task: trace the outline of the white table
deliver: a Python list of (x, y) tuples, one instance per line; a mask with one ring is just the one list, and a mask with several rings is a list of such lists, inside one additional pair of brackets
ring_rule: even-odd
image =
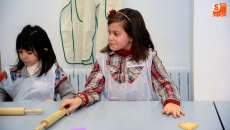
[(230, 130), (230, 102), (215, 102), (216, 107), (222, 123), (224, 128), (226, 129), (224, 130)]
[[(115, 101), (100, 101), (93, 105), (83, 109), (74, 111), (71, 115), (64, 117), (47, 129), (50, 130), (70, 130), (71, 128), (75, 128), (84, 126), (88, 130), (183, 130), (177, 125), (180, 123), (187, 122), (191, 122), (198, 123), (199, 127), (194, 130), (222, 130), (221, 124), (218, 117), (214, 107), (213, 102), (182, 102), (181, 105), (185, 111), (186, 115), (179, 118), (174, 118), (171, 116), (162, 115), (161, 111), (162, 109), (162, 105), (160, 102), (152, 101), (131, 101), (127, 102)], [(31, 114), (23, 116), (0, 116), (0, 130), (32, 130), (39, 125), (42, 120), (53, 113), (59, 108), (60, 102), (41, 102), (39, 103), (0, 103), (0, 107), (10, 107), (22, 106), (28, 108), (44, 108), (44, 113), (40, 115)]]

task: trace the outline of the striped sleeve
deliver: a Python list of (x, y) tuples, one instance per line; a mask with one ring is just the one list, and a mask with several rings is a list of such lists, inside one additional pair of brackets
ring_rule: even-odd
[(155, 51), (153, 51), (153, 56), (151, 69), (152, 79), (153, 86), (158, 93), (161, 98), (163, 105), (165, 105), (170, 102), (174, 103), (178, 105), (180, 105), (180, 97), (179, 93), (178, 88), (171, 78), (170, 78), (165, 69), (163, 65), (162, 66), (162, 62), (157, 55), (157, 52)]
[(86, 82), (85, 86), (84, 91), (78, 93), (77, 95), (81, 97), (83, 100), (84, 98), (82, 106), (87, 106), (92, 104), (100, 100), (100, 94), (103, 88), (105, 81), (105, 79), (99, 65), (97, 61), (96, 61), (92, 70)]

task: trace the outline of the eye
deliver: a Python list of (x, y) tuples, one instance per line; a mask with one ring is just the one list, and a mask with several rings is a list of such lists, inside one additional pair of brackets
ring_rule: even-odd
[(27, 51), (27, 54), (33, 54), (33, 52), (31, 51)]
[(22, 53), (22, 50), (18, 50), (18, 53)]
[(115, 32), (114, 35), (117, 36), (120, 34)]

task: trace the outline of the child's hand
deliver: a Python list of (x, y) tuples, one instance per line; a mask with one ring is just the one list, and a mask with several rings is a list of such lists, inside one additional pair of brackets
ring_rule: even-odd
[(71, 111), (72, 111), (79, 107), (82, 103), (82, 99), (78, 97), (71, 99), (65, 99), (60, 106), (59, 109), (66, 108), (67, 110), (67, 115), (69, 115)]
[(162, 111), (163, 114), (167, 114), (168, 115), (172, 114), (174, 118), (180, 117), (181, 113), (182, 115), (186, 115), (185, 114), (181, 107), (173, 103), (167, 103), (164, 107), (164, 109)]

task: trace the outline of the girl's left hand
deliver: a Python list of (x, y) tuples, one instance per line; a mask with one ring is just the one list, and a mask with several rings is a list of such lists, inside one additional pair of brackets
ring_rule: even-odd
[(180, 117), (180, 115), (185, 115), (185, 114), (181, 107), (176, 104), (172, 103), (167, 103), (164, 107), (162, 111), (163, 114), (167, 114), (168, 115), (172, 114), (174, 118)]

